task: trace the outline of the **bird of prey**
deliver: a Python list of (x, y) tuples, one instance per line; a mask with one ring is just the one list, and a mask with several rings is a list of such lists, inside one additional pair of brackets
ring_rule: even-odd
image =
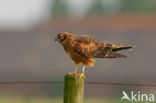
[(83, 66), (82, 73), (80, 74), (79, 75), (84, 77), (85, 66), (93, 67), (95, 62), (96, 61), (92, 58), (124, 58), (127, 56), (117, 53), (116, 51), (122, 50), (125, 49), (129, 49), (133, 47), (133, 46), (115, 45), (104, 41), (100, 41), (93, 38), (87, 35), (82, 35), (80, 36), (76, 35), (66, 32), (62, 32), (58, 34), (55, 40), (56, 41), (58, 41), (63, 47), (66, 52), (71, 58), (75, 63), (76, 65), (76, 67), (73, 73), (71, 73), (69, 74), (77, 75), (77, 71), (79, 64), (81, 64), (82, 62)]

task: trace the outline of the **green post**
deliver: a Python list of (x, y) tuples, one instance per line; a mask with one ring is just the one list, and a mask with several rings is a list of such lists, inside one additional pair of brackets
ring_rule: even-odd
[(64, 79), (64, 103), (83, 103), (84, 86), (84, 77), (77, 75), (66, 75)]

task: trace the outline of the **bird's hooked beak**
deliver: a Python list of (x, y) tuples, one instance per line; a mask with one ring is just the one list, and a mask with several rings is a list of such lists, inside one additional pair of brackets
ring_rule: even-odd
[(60, 39), (56, 38), (55, 37), (54, 41), (58, 41)]

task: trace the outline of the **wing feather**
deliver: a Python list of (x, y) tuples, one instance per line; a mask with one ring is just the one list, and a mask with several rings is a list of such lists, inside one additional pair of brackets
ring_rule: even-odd
[(75, 39), (76, 42), (74, 46), (74, 51), (83, 56), (88, 57), (93, 57), (100, 53), (105, 47), (104, 43), (101, 42), (89, 36), (80, 36)]

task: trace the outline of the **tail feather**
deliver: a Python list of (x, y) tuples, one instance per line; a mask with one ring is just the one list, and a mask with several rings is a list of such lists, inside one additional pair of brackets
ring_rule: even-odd
[(130, 49), (134, 47), (132, 46), (127, 46), (117, 45), (113, 45), (112, 51), (115, 51), (113, 52), (118, 51), (124, 49)]
[(102, 58), (126, 58), (126, 56), (122, 54), (118, 53), (115, 52), (121, 50), (126, 49), (130, 49), (134, 47), (132, 46), (126, 46), (118, 45), (114, 45), (111, 47), (107, 46), (109, 47), (107, 47), (101, 52), (95, 56), (93, 57)]
[(107, 56), (104, 58), (124, 58), (128, 57), (124, 55), (119, 53), (113, 52), (110, 53), (105, 55)]

